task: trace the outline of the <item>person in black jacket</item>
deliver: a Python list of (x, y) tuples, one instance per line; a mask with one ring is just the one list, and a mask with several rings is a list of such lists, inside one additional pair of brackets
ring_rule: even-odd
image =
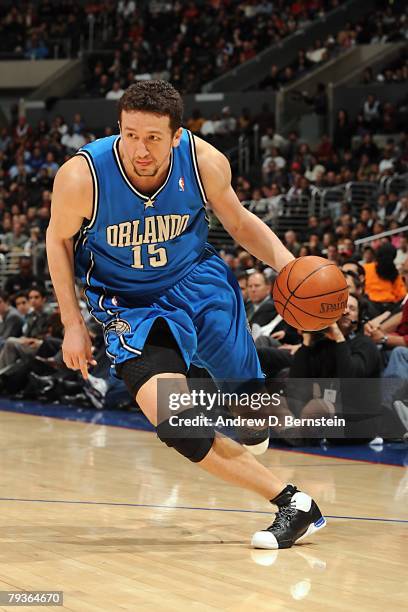
[(268, 324), (272, 319), (276, 317), (277, 313), (274, 303), (271, 297), (271, 284), (268, 278), (261, 272), (254, 272), (248, 276), (247, 290), (249, 301), (246, 305), (246, 312), (248, 321), (251, 327), (256, 324), (262, 327)]
[[(322, 398), (329, 401), (319, 402), (319, 408), (323, 415), (332, 414), (331, 407), (336, 413), (341, 411), (347, 420), (347, 436), (371, 437), (377, 433), (378, 422), (374, 418), (379, 416), (381, 400), (380, 389), (381, 360), (379, 351), (374, 342), (362, 332), (361, 325), (364, 314), (360, 299), (356, 294), (350, 293), (346, 310), (338, 322), (331, 325), (324, 331), (316, 333), (303, 333), (303, 343), (295, 354), (289, 373), (291, 379), (310, 379), (310, 385), (303, 380), (291, 386), (290, 394), (296, 398), (295, 402), (290, 403), (291, 410), (304, 416), (303, 409), (312, 398)], [(333, 382), (333, 388), (328, 393), (325, 387), (329, 384), (327, 378)], [(359, 379), (354, 381), (349, 379)]]
[(21, 256), (19, 262), (19, 272), (16, 274), (9, 277), (6, 282), (4, 289), (10, 296), (12, 299), (18, 292), (27, 291), (32, 287), (39, 287), (41, 290), (44, 289), (44, 283), (38, 277), (33, 274), (32, 263), (32, 258), (25, 256)]

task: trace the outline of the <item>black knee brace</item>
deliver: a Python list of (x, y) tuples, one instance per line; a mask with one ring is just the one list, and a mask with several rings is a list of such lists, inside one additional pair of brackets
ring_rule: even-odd
[[(191, 461), (197, 463), (203, 460), (209, 452), (213, 444), (215, 436), (215, 431), (213, 426), (205, 423), (205, 415), (195, 408), (191, 408), (171, 417), (157, 425), (157, 434), (160, 440), (168, 446), (173, 448), (182, 455)], [(197, 421), (194, 425), (190, 422), (193, 418)]]
[(187, 372), (187, 368), (179, 348), (166, 322), (162, 319), (157, 319), (153, 325), (147, 338), (141, 356), (130, 359), (117, 365), (116, 370), (119, 377), (123, 379), (127, 387), (134, 399), (142, 385), (155, 375), (163, 373), (180, 373), (185, 375)]

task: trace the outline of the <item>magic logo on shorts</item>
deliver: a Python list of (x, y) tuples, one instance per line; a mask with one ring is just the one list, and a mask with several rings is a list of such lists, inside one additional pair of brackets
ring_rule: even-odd
[(105, 336), (112, 332), (118, 336), (120, 336), (131, 331), (131, 326), (127, 321), (123, 319), (118, 318), (107, 324), (104, 330)]

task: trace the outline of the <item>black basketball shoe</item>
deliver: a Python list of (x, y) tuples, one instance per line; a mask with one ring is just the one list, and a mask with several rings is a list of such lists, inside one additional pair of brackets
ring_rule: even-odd
[(278, 506), (278, 511), (272, 525), (265, 530), (256, 532), (253, 536), (252, 541), (253, 548), (272, 549), (277, 549), (290, 548), (296, 543), (326, 526), (326, 522), (314, 500), (308, 495), (300, 491), (294, 486), (290, 484), (271, 502)]

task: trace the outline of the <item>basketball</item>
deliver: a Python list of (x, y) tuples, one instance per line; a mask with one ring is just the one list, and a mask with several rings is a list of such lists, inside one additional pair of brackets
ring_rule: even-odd
[(315, 256), (305, 256), (293, 260), (282, 269), (276, 279), (273, 289), (273, 297), (276, 309), (286, 322), (295, 328), (305, 331), (317, 331), (325, 328), (339, 319), (346, 308), (348, 296), (348, 287), (342, 272), (335, 264), (324, 258)]

